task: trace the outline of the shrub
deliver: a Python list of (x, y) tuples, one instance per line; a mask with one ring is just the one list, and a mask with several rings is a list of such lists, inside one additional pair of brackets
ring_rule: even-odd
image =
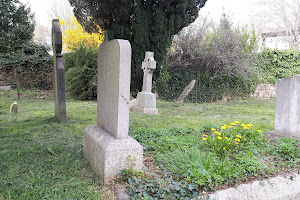
[(52, 89), (52, 72), (53, 58), (47, 53), (47, 49), (45, 46), (33, 44), (25, 44), (18, 50), (14, 52), (0, 54), (0, 72), (6, 74), (6, 84), (17, 86), (19, 88), (34, 89)]
[[(253, 54), (256, 49), (258, 40), (255, 31), (250, 32), (245, 29), (234, 28), (229, 20), (224, 15), (219, 26), (215, 26), (210, 23), (205, 23), (196, 28), (192, 26), (184, 30), (173, 39), (173, 47), (166, 58), (166, 64), (168, 67), (162, 70), (162, 76), (157, 82), (157, 89), (160, 95), (164, 99), (171, 99), (178, 96), (182, 90), (191, 80), (196, 79), (196, 85), (193, 93), (197, 93), (191, 100), (189, 96), (188, 100), (193, 102), (209, 102), (219, 100), (224, 96), (230, 97), (247, 95), (251, 93), (253, 87), (256, 83), (255, 79), (259, 75), (252, 64), (254, 58)], [(168, 74), (169, 79), (164, 75)], [(175, 87), (177, 91), (174, 91)]]
[(97, 62), (97, 58), (98, 48), (94, 47), (88, 47), (81, 43), (78, 47), (74, 48), (72, 52), (65, 54), (63, 58), (66, 74), (65, 73), (66, 81), (66, 88), (72, 98), (82, 100), (89, 100), (96, 99), (97, 95), (97, 69), (98, 67)]
[(264, 49), (263, 51), (257, 54), (257, 60), (256, 64), (259, 69), (261, 70), (264, 77), (264, 81), (271, 83), (275, 83), (278, 79), (289, 77), (300, 73), (300, 53), (297, 49), (281, 50), (276, 49), (274, 50), (268, 49)]

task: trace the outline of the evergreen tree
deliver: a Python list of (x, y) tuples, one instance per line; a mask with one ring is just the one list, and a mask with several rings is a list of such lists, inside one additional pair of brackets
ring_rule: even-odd
[(184, 27), (191, 23), (197, 18), (199, 9), (203, 7), (207, 0), (120, 0), (69, 0), (74, 9), (74, 14), (78, 20), (88, 32), (92, 32), (96, 30), (96, 26), (98, 25), (106, 32), (106, 36), (108, 40), (121, 38), (129, 40), (132, 47), (132, 80), (131, 91), (134, 93), (140, 91), (142, 85), (143, 73), (141, 69), (141, 65), (146, 51), (153, 51), (155, 55), (155, 59), (158, 64), (158, 68), (162, 64), (165, 56), (171, 43), (172, 36), (179, 32)]
[(35, 25), (33, 20), (33, 16), (30, 12), (30, 8), (29, 8), (24, 5), (18, 0), (0, 0), (0, 53), (14, 51), (20, 48), (25, 43), (32, 39)]

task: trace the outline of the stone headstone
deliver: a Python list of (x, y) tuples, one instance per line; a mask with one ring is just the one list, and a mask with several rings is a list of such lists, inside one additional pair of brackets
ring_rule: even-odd
[(294, 76), (278, 80), (277, 83), (276, 105), (275, 120), (275, 130), (269, 134), (273, 134), (286, 137), (292, 137), (296, 139), (300, 139), (300, 75)]
[(12, 90), (11, 86), (0, 86), (0, 90)]
[(54, 60), (53, 69), (53, 83), (54, 95), (55, 117), (61, 122), (65, 122), (67, 121), (66, 116), (66, 105), (65, 84), (65, 79), (64, 74), (65, 72), (61, 54), (62, 50), (62, 34), (60, 26), (59, 21), (58, 19), (53, 19), (52, 22), (52, 36), (53, 56)]
[(10, 107), (10, 112), (13, 113), (17, 113), (18, 111), (18, 106), (16, 101), (12, 103)]
[(143, 81), (143, 85), (142, 92), (139, 92), (137, 96), (137, 106), (138, 107), (134, 108), (134, 111), (151, 114), (158, 114), (158, 111), (156, 107), (156, 95), (150, 91), (152, 91), (152, 82), (153, 70), (156, 69), (156, 62), (154, 59), (154, 53), (152, 52), (146, 52), (144, 61), (142, 63), (142, 68), (144, 72)]
[(130, 167), (131, 168), (137, 170), (142, 169), (143, 153), (143, 147), (135, 140), (128, 135), (129, 119), (130, 82), (131, 66), (131, 48), (130, 43), (126, 40), (114, 40), (100, 44), (99, 48), (98, 61), (98, 85), (97, 108), (97, 126), (90, 126), (85, 129), (84, 134), (84, 141), (83, 150), (86, 157), (90, 162), (93, 169), (101, 178), (105, 183), (109, 183), (122, 170)]
[(183, 103), (186, 96), (188, 96), (190, 92), (191, 92), (195, 85), (195, 80), (193, 80), (189, 83), (190, 84), (186, 86), (180, 96), (178, 97), (177, 102), (179, 103)]

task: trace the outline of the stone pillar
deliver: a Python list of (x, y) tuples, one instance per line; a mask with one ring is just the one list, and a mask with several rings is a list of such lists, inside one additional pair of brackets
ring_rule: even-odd
[(278, 80), (277, 83), (276, 107), (275, 118), (275, 130), (269, 134), (273, 134), (286, 137), (291, 137), (296, 139), (300, 139), (300, 75), (294, 76)]
[(151, 92), (152, 88), (152, 82), (153, 70), (156, 69), (156, 62), (154, 59), (154, 53), (152, 52), (146, 52), (144, 61), (142, 63), (142, 68), (144, 72), (143, 83), (143, 87), (142, 92), (139, 92), (137, 96), (137, 107), (134, 108), (134, 111), (145, 113), (154, 114), (158, 114), (158, 110), (156, 108), (156, 96), (155, 94)]
[(129, 123), (129, 111), (130, 89), (131, 59), (131, 48), (130, 43), (126, 40), (114, 40), (100, 44), (98, 59), (98, 85), (97, 108), (97, 126), (89, 126), (84, 131), (84, 143), (83, 150), (86, 157), (90, 162), (93, 169), (101, 178), (105, 183), (109, 183), (122, 170), (128, 168), (132, 168), (136, 170), (141, 170), (143, 163), (143, 147), (135, 140), (128, 135)]
[(62, 50), (62, 34), (60, 26), (59, 21), (58, 19), (53, 19), (52, 22), (52, 36), (53, 56), (54, 60), (53, 69), (53, 83), (54, 95), (55, 117), (61, 122), (65, 122), (67, 121), (66, 116), (66, 106), (65, 85), (65, 81), (64, 72), (65, 74), (62, 58), (61, 52)]

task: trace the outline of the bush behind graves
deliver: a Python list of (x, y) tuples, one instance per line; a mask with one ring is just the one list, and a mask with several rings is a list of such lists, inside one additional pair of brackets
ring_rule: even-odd
[(241, 29), (237, 27), (233, 27), (232, 23), (224, 13), (220, 21), (220, 25), (216, 26), (211, 22), (204, 18), (199, 26), (191, 26), (184, 30), (173, 39), (173, 47), (166, 58), (166, 67), (162, 69), (160, 79), (156, 82), (157, 89), (162, 99), (171, 100), (178, 97), (186, 85), (195, 78), (196, 84), (192, 92), (189, 96), (187, 101), (194, 102), (210, 102), (220, 100), (224, 97), (246, 96), (250, 94), (257, 82), (256, 80), (259, 75), (252, 63), (255, 57), (253, 56), (257, 46), (258, 38), (254, 30), (249, 31), (245, 28)]
[(98, 67), (97, 60), (98, 50), (97, 45), (91, 47), (87, 46), (83, 43), (73, 49), (73, 51), (68, 53), (64, 55), (63, 60), (66, 72), (65, 76), (66, 80), (66, 88), (72, 98), (82, 100), (91, 100), (97, 98), (97, 75)]
[(258, 69), (260, 69), (262, 74), (263, 74), (263, 79), (265, 82), (274, 83), (279, 79), (289, 77), (298, 74), (300, 74), (300, 54), (299, 50), (295, 49), (281, 50), (275, 49), (273, 50), (265, 48), (262, 52), (257, 53), (257, 59), (255, 63)]
[(20, 49), (13, 52), (5, 53), (0, 53), (0, 72), (6, 76), (6, 84), (12, 85), (19, 88), (34, 89), (46, 89), (48, 90), (52, 88), (52, 70), (53, 58), (48, 53), (46, 47), (42, 45), (38, 45), (29, 43), (23, 45)]

